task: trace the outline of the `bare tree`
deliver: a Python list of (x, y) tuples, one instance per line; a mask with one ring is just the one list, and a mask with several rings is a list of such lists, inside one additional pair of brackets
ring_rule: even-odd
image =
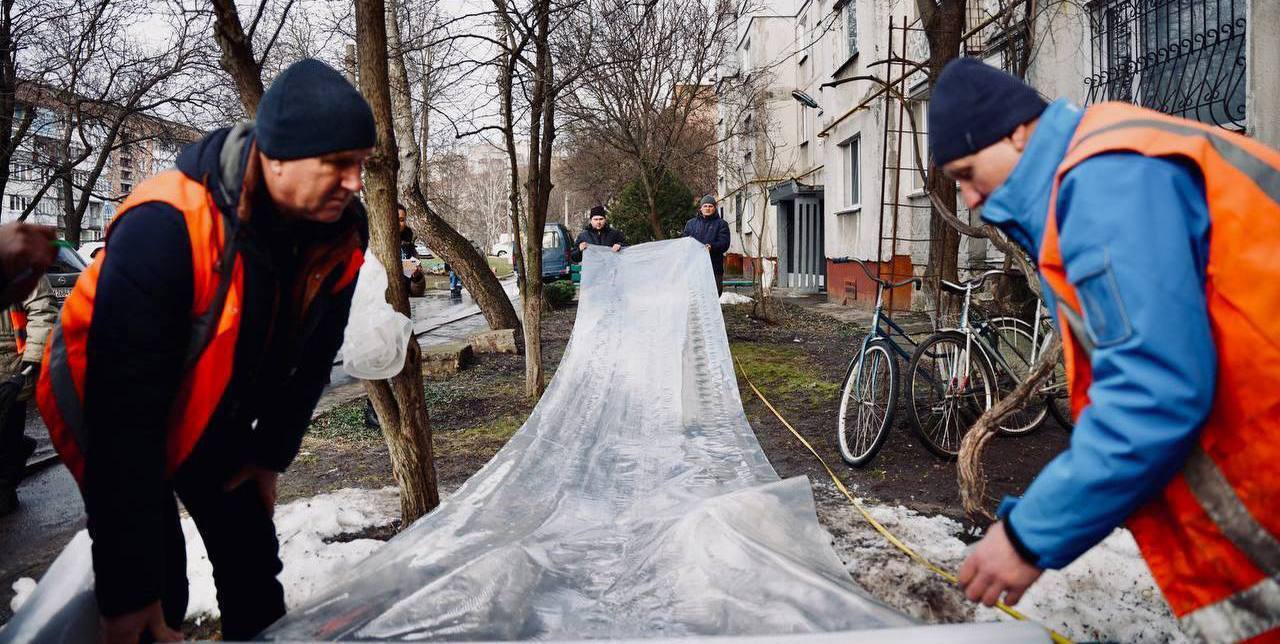
[(717, 144), (714, 129), (716, 94), (709, 82), (730, 52), (737, 7), (724, 0), (713, 5), (665, 0), (637, 3), (626, 0), (601, 0), (594, 6), (601, 19), (592, 23), (601, 53), (606, 51), (607, 59), (585, 70), (581, 84), (567, 103), (581, 137), (589, 138), (618, 151), (630, 164), (648, 202), (650, 224), (657, 239), (665, 238), (656, 198), (661, 179), (666, 173), (699, 162), (710, 165), (710, 173), (714, 176), (714, 160), (708, 164), (708, 154)]
[(51, 118), (22, 143), (30, 152), (32, 166), (40, 172), (41, 184), (21, 215), (24, 220), (51, 191), (55, 196), (64, 221), (66, 240), (78, 246), (84, 217), (92, 198), (116, 198), (99, 183), (115, 152), (154, 140), (173, 146), (187, 129), (150, 115), (203, 101), (203, 88), (190, 77), (197, 60), (197, 49), (191, 46), (196, 26), (173, 15), (168, 18), (174, 34), (162, 44), (147, 44), (129, 33), (129, 25), (147, 8), (139, 3), (77, 0), (65, 10), (43, 24), (32, 56), (49, 67), (37, 81), (28, 83), (28, 111), (48, 114)]
[[(389, 0), (386, 29), (390, 48), (388, 52), (391, 74), (392, 103), (397, 143), (401, 144), (400, 159), (403, 165), (398, 176), (399, 190), (406, 204), (422, 227), (429, 247), (452, 266), (468, 289), (493, 329), (514, 329), (520, 327), (520, 321), (505, 291), (484, 257), (468, 240), (434, 211), (428, 202), (430, 175), (426, 166), (419, 161), (418, 125), (415, 121), (411, 90), (400, 32), (396, 0)], [(430, 113), (429, 104), (421, 110), (421, 118), (425, 121)], [(422, 124), (422, 131), (429, 131), (428, 125)], [(422, 55), (431, 53), (429, 47)]]
[[(391, 83), (388, 67), (388, 44), (386, 14), (383, 0), (356, 0), (356, 19), (361, 92), (371, 104), (377, 128), (378, 142), (366, 165), (366, 199), (368, 203), (370, 238), (369, 248), (387, 269), (389, 300), (399, 312), (409, 315), (407, 292), (400, 277), (399, 233), (397, 217), (397, 180), (398, 160), (392, 110)], [(438, 505), (439, 501), (427, 411), (424, 403), (420, 353), (416, 340), (411, 338), (404, 368), (399, 374), (386, 381), (366, 381), (365, 386), (379, 418), (391, 458), (394, 474), (401, 491), (402, 525), (407, 525)]]
[[(956, 183), (935, 169), (928, 173), (926, 188), (935, 204), (930, 223), (928, 266), (925, 273), (931, 277), (926, 284), (935, 298), (941, 298), (940, 280), (957, 280), (960, 234), (956, 228), (948, 224), (941, 211), (956, 212)], [(922, 26), (928, 39), (929, 53), (925, 68), (930, 86), (935, 84), (945, 65), (959, 55), (965, 23), (966, 0), (916, 0)]]
[[(755, 234), (755, 258), (753, 263), (754, 299), (751, 316), (770, 322), (769, 288), (764, 279), (765, 245), (769, 235), (768, 218), (769, 191), (772, 186), (795, 172), (798, 162), (795, 153), (788, 154), (782, 149), (783, 135), (770, 107), (771, 94), (769, 88), (776, 82), (772, 69), (764, 68), (750, 74), (722, 80), (720, 94), (725, 110), (728, 134), (723, 137), (726, 151), (719, 160), (724, 176), (746, 195), (745, 204), (751, 206), (754, 197), (765, 206), (746, 218), (742, 212), (736, 213), (741, 226)], [(744, 240), (744, 254), (750, 250)]]
[(526, 394), (532, 398), (539, 397), (545, 384), (541, 346), (541, 315), (545, 305), (541, 279), (543, 234), (554, 184), (552, 174), (555, 141), (558, 129), (557, 113), (567, 94), (584, 72), (594, 64), (594, 17), (586, 0), (570, 0), (562, 3), (549, 0), (530, 0), (526, 6), (506, 0), (493, 0), (498, 37), (490, 41), (500, 49), (499, 89), (502, 125), (485, 129), (501, 129), (507, 144), (513, 189), (519, 180), (516, 134), (517, 122), (527, 131), (526, 171), (523, 177), (524, 208), (514, 189), (510, 199), (520, 225), (516, 227), (521, 234), (524, 314), (523, 324), (526, 358)]

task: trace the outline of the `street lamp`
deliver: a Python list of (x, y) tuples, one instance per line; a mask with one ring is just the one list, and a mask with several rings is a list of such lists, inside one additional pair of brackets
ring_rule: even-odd
[(803, 105), (810, 108), (817, 109), (820, 107), (816, 100), (814, 99), (806, 93), (797, 89), (791, 92), (792, 97)]

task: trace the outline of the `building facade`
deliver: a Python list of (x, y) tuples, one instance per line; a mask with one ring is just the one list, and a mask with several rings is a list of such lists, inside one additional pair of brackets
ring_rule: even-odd
[[(847, 257), (866, 261), (885, 277), (925, 276), (929, 261), (931, 206), (926, 189), (928, 80), (919, 64), (928, 58), (928, 43), (915, 13), (916, 3), (899, 0), (798, 0), (778, 2), (740, 19), (734, 66), (722, 72), (719, 118), (721, 139), (719, 187), (733, 236), (732, 254), (742, 254), (745, 273), (760, 263), (772, 287), (825, 294), (832, 301), (850, 304), (873, 301), (875, 287), (855, 264), (832, 261)], [(1280, 24), (1280, 4), (1257, 0), (1110, 0), (1075, 1), (967, 0), (962, 55), (976, 56), (1025, 79), (1049, 99), (1063, 97), (1083, 105), (1109, 100), (1122, 100), (1255, 136), (1273, 146), (1280, 145), (1280, 91), (1264, 74), (1280, 62), (1280, 46), (1248, 29), (1251, 24)], [(962, 274), (1003, 264), (1003, 256), (986, 240), (961, 237), (958, 263)], [(925, 307), (926, 294), (905, 289), (892, 295), (894, 308)], [(958, 205), (957, 216), (977, 224), (977, 216)], [(752, 100), (732, 100), (736, 92)]]
[[(99, 159), (99, 148), (106, 139), (105, 124), (88, 123), (82, 128), (75, 122), (70, 109), (50, 93), (29, 87), (19, 93), (20, 99), (15, 110), (15, 126), (31, 111), (31, 123), (9, 162), (10, 175), (0, 199), (0, 224), (16, 221), (27, 211), (27, 222), (58, 228), (58, 238), (66, 238), (65, 203), (69, 197), (73, 207), (87, 200), (81, 223), (80, 242), (100, 241), (119, 204), (140, 181), (173, 166), (182, 147), (198, 139), (201, 132), (183, 125), (146, 115), (133, 116), (126, 119), (96, 178), (90, 180)], [(79, 159), (68, 178), (61, 170), (68, 159)]]

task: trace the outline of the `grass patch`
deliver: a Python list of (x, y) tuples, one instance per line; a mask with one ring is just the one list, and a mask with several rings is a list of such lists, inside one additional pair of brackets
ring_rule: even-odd
[(825, 376), (812, 366), (810, 357), (798, 348), (784, 345), (743, 342), (731, 343), (732, 354), (740, 361), (746, 376), (770, 397), (776, 396), (798, 397), (813, 403), (831, 399), (837, 395), (839, 384), (828, 381)]
[(487, 453), (497, 452), (524, 423), (525, 415), (507, 415), (483, 426), (447, 432), (433, 432), (433, 445), (436, 458), (453, 455), (471, 455), (482, 452)]
[(350, 442), (380, 442), (382, 438), (379, 428), (368, 428), (364, 422), (365, 397), (354, 400), (337, 406), (313, 420), (309, 430), (310, 435), (317, 438)]

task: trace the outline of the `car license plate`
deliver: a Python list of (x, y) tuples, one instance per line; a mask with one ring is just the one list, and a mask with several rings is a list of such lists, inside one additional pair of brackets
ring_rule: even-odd
[(71, 293), (73, 287), (55, 287), (51, 290), (53, 290), (54, 297), (60, 300), (66, 299)]

